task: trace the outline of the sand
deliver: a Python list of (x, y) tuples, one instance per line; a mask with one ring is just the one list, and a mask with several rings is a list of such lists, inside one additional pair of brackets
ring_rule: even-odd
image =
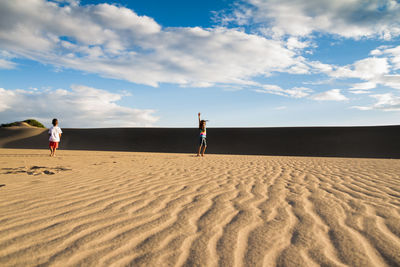
[[(0, 148), (4, 147), (10, 143), (15, 143), (19, 144), (22, 148), (29, 147), (29, 143), (39, 145), (37, 144), (41, 144), (43, 149), (44, 144), (48, 142), (48, 132), (47, 134), (48, 129), (33, 127), (26, 123), (20, 123), (24, 126), (0, 127)], [(27, 141), (38, 136), (42, 136), (41, 140), (33, 140), (27, 144)]]
[[(400, 158), (400, 126), (367, 126), (363, 127), (282, 127), (238, 128), (219, 128), (207, 127), (207, 134), (208, 152), (214, 154), (226, 154), (286, 156), (317, 156), (367, 158)], [(118, 151), (143, 152), (192, 153), (197, 149), (199, 129), (195, 128), (129, 128), (77, 129), (65, 128), (61, 125), (63, 132), (62, 141), (60, 145), (61, 149), (78, 150)], [(0, 129), (0, 148), (44, 149), (48, 147), (48, 135), (47, 130), (18, 127), (21, 129), (12, 129), (4, 127)]]
[(7, 266), (240, 266), (400, 266), (400, 160), (378, 159), (213, 155), (197, 158), (190, 154), (174, 154), (123, 152), (59, 151), (58, 157), (49, 159), (47, 150), (0, 149), (0, 266)]

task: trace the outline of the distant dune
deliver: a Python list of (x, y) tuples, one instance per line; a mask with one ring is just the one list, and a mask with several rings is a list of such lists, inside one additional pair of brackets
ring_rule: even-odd
[(26, 123), (21, 122), (19, 126), (3, 127), (0, 128), (0, 147), (5, 147), (8, 145), (15, 145), (21, 148), (25, 148), (35, 146), (43, 148), (42, 146), (46, 143), (47, 139), (46, 138), (47, 129), (34, 127)]
[[(264, 128), (208, 128), (208, 153), (221, 154), (277, 155), (308, 156), (361, 157), (386, 158), (400, 158), (400, 126), (378, 126), (374, 127), (306, 127)], [(107, 128), (103, 129), (63, 129), (64, 132), (60, 146), (61, 149), (84, 150), (122, 151), (147, 152), (192, 153), (196, 150), (198, 130), (193, 128)], [(23, 148), (38, 149), (47, 147), (47, 131), (38, 128), (16, 127), (9, 128), (0, 128), (0, 147), (7, 148)]]

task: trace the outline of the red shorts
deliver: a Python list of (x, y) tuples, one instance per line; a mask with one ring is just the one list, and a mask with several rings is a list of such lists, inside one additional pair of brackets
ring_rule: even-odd
[(57, 148), (58, 148), (58, 142), (54, 142), (50, 141), (49, 144), (49, 148), (54, 148), (52, 149)]

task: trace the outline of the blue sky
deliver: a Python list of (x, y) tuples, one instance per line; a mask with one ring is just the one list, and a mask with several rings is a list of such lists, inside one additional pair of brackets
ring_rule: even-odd
[(200, 111), (209, 122), (209, 127), (247, 127), (357, 125), (377, 125), (400, 124), (400, 3), (392, 0), (370, 1), (287, 0), (199, 1), (74, 1), (17, 0), (0, 2), (0, 123), (35, 117), (47, 125), (53, 117), (59, 117), (62, 127), (126, 127), (137, 126), (196, 127), (196, 114)]

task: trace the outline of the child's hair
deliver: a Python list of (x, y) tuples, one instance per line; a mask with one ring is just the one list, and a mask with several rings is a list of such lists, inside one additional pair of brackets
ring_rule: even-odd
[(58, 121), (55, 117), (52, 121), (53, 126), (55, 126)]

